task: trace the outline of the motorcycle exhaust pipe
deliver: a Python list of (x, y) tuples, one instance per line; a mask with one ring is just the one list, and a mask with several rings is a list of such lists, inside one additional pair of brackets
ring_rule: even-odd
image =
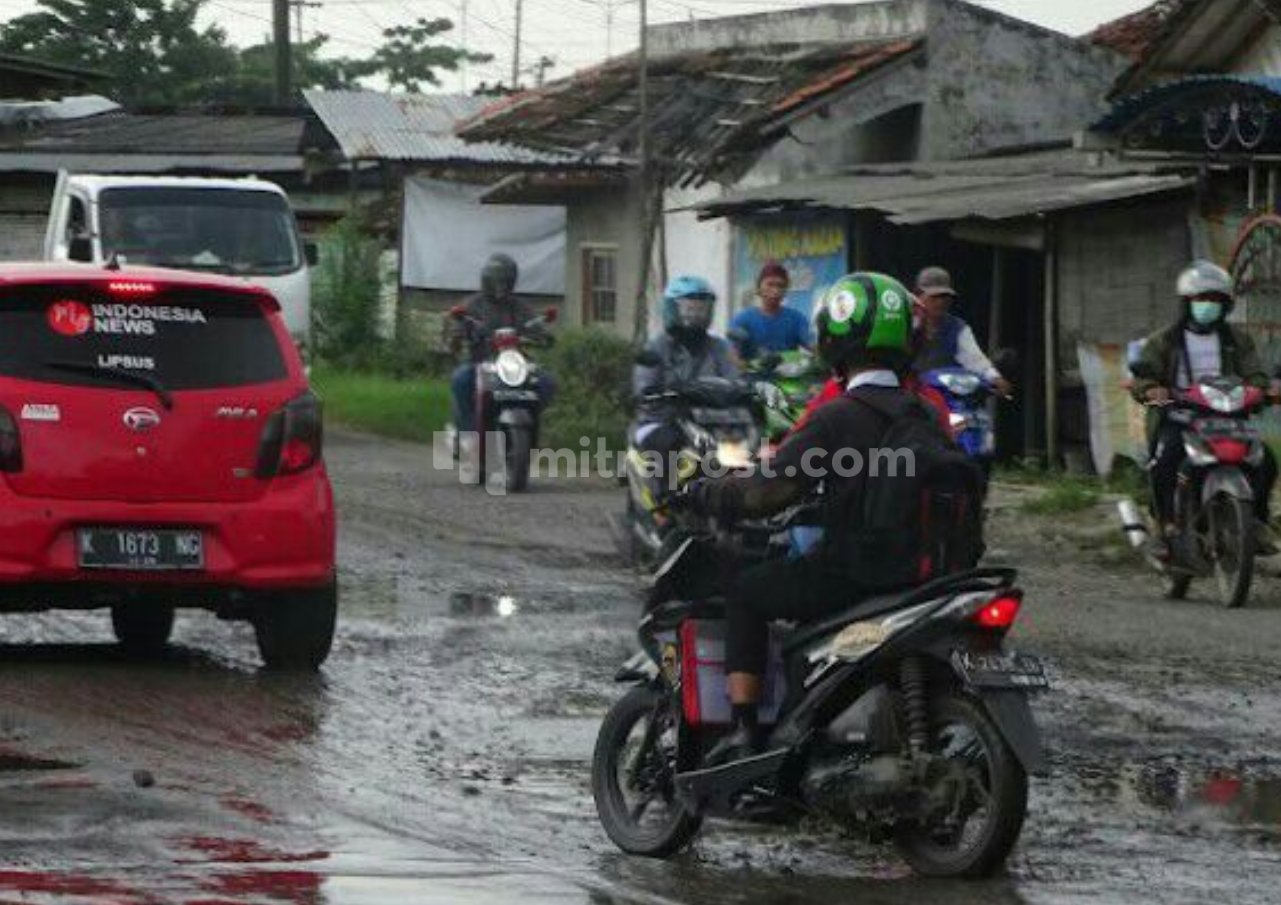
[(1144, 545), (1148, 537), (1148, 529), (1137, 504), (1131, 498), (1125, 498), (1118, 503), (1118, 510), (1122, 524), (1122, 528), (1131, 546), (1137, 549)]

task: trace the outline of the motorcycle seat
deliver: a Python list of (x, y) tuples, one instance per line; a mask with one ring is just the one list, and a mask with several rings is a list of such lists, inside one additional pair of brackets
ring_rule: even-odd
[(798, 649), (823, 638), (850, 624), (861, 620), (885, 615), (903, 607), (912, 595), (911, 590), (867, 598), (836, 614), (816, 622), (803, 623), (782, 637), (783, 652), (786, 657)]

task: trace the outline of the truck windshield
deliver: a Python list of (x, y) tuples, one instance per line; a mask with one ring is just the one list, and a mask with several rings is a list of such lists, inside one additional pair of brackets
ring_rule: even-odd
[(100, 226), (104, 256), (122, 255), (129, 263), (247, 275), (277, 275), (293, 272), (303, 266), (293, 217), (285, 198), (270, 192), (249, 190), (165, 188), (118, 188), (104, 191), (100, 198)]

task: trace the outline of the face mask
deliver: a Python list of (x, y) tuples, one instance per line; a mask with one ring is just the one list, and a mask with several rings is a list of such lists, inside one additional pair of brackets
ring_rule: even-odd
[(1209, 326), (1215, 324), (1222, 318), (1224, 305), (1220, 302), (1206, 301), (1191, 301), (1190, 311), (1193, 321), (1202, 326)]

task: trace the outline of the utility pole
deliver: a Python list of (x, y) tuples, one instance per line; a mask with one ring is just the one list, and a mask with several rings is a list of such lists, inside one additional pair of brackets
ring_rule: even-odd
[(304, 10), (307, 8), (320, 8), (323, 4), (314, 0), (290, 0), (291, 4), (295, 10), (296, 44), (301, 45), (305, 43), (304, 20)]
[(640, 26), (638, 64), (638, 163), (642, 210), (641, 264), (634, 316), (634, 338), (641, 343), (648, 334), (648, 298), (657, 216), (661, 216), (661, 203), (655, 203), (651, 172), (649, 125), (647, 14), (647, 0), (639, 0)]
[(612, 58), (612, 38), (614, 22), (615, 8), (613, 0), (604, 0), (606, 32), (606, 59)]
[(516, 0), (515, 15), (514, 43), (511, 76), (511, 88), (514, 93), (519, 89), (522, 26), (523, 0)]
[(276, 100), (282, 106), (287, 106), (292, 98), (292, 54), (290, 28), (290, 0), (273, 0), (273, 38), (275, 54)]
[[(460, 29), (461, 45), (464, 49), (469, 47), (468, 38), (468, 0), (461, 0), (460, 7)], [(468, 93), (468, 55), (463, 55), (461, 62), (460, 72), (461, 88), (463, 93)]]

